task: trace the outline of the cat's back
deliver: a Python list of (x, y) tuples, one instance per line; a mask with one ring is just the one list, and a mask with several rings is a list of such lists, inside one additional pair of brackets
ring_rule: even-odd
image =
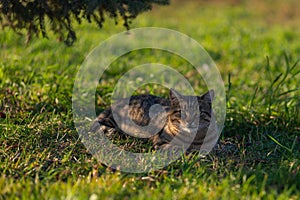
[(165, 99), (165, 98), (153, 95), (148, 94), (145, 94), (141, 95), (132, 96), (129, 98), (120, 99), (116, 99), (113, 103), (110, 109), (112, 109), (115, 115), (119, 116), (121, 118), (125, 117), (122, 115), (126, 114), (128, 108), (128, 112), (130, 119), (134, 121), (137, 125), (144, 126), (148, 125), (149, 122), (151, 117), (149, 113), (151, 106), (158, 104), (162, 106), (165, 110), (165, 111), (169, 111), (170, 103), (169, 99)]

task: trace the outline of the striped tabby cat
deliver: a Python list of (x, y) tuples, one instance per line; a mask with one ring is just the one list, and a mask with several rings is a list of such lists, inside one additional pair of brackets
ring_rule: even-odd
[[(138, 137), (146, 138), (151, 141), (155, 149), (165, 149), (174, 146), (179, 146), (186, 143), (188, 146), (187, 152), (200, 150), (201, 146), (202, 145), (212, 118), (212, 100), (214, 97), (214, 93), (212, 90), (200, 96), (185, 96), (176, 91), (171, 89), (168, 99), (152, 95), (139, 95), (117, 100), (113, 105), (114, 111), (112, 114), (112, 107), (109, 108), (101, 113), (94, 122), (91, 131), (94, 132), (99, 128), (108, 136), (115, 134), (121, 134), (128, 135), (121, 130), (130, 130), (130, 131), (130, 135), (138, 135)], [(137, 133), (143, 132), (141, 129), (149, 124), (153, 117), (151, 113), (151, 105), (160, 104), (165, 111), (165, 118), (161, 118), (157, 126), (157, 130), (154, 135), (148, 135), (142, 136)], [(122, 112), (125, 108), (128, 104), (129, 116), (136, 126), (132, 127), (128, 127), (127, 119), (128, 121), (128, 116), (124, 118), (124, 112)], [(175, 136), (179, 142), (175, 142), (171, 143)], [(185, 139), (191, 137), (192, 133), (195, 136), (191, 139), (186, 141)], [(115, 118), (119, 118), (117, 124)], [(131, 133), (136, 132), (137, 134), (131, 134)]]

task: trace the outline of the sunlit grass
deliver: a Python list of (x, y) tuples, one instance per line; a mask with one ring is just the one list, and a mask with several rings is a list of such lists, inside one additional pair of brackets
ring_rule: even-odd
[[(221, 136), (221, 146), (228, 147), (202, 159), (184, 157), (162, 170), (143, 174), (129, 174), (113, 171), (98, 163), (87, 151), (79, 139), (72, 120), (73, 115), (71, 107), (73, 84), (77, 70), (88, 53), (102, 41), (114, 34), (125, 30), (121, 25), (115, 26), (113, 21), (108, 20), (103, 29), (99, 30), (95, 25), (86, 24), (78, 25), (78, 40), (73, 47), (68, 47), (55, 40), (55, 36), (50, 35), (53, 40), (34, 38), (26, 47), (25, 38), (7, 30), (0, 32), (0, 172), (0, 199), (68, 199), (106, 198), (159, 199), (213, 199), (217, 198), (248, 199), (299, 199), (300, 183), (299, 168), (300, 148), (300, 96), (299, 91), (300, 27), (295, 25), (299, 18), (297, 13), (293, 13), (298, 1), (291, 1), (283, 6), (284, 14), (274, 12), (283, 4), (278, 1), (265, 1), (257, 7), (249, 3), (234, 3), (229, 5), (189, 2), (185, 3), (177, 1), (167, 7), (155, 9), (151, 12), (142, 15), (132, 22), (131, 28), (153, 26), (171, 28), (182, 32), (192, 37), (204, 46), (218, 66), (226, 87), (227, 97), (227, 115), (224, 129)], [(158, 51), (140, 51), (119, 59), (105, 75), (105, 80), (101, 81), (97, 89), (97, 97), (98, 111), (103, 110), (105, 105), (109, 103), (113, 87), (121, 73), (131, 66), (153, 61), (173, 66), (188, 77), (192, 67), (183, 60)], [(192, 77), (190, 79), (197, 92), (202, 92), (206, 90), (204, 83)], [(148, 90), (159, 95), (166, 95), (167, 91), (157, 87)]]

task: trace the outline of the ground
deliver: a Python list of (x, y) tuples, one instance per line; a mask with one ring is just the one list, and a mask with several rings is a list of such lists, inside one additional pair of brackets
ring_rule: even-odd
[[(279, 1), (231, 1), (172, 1), (170, 6), (162, 7), (154, 7), (152, 11), (140, 16), (131, 23), (131, 28), (152, 26), (170, 28), (184, 33), (198, 41), (208, 52), (217, 64), (226, 87), (227, 111), (225, 125), (220, 138), (221, 145), (232, 147), (200, 159), (196, 157), (184, 157), (163, 169), (141, 174), (130, 174), (112, 170), (98, 163), (89, 153), (81, 142), (73, 123), (72, 102), (73, 85), (77, 71), (87, 54), (102, 41), (114, 34), (125, 30), (121, 25), (114, 26), (114, 21), (108, 20), (100, 31), (95, 25), (85, 23), (77, 26), (78, 40), (71, 48), (56, 40), (54, 35), (50, 35), (51, 40), (34, 38), (29, 44), (25, 45), (26, 38), (6, 29), (0, 33), (0, 143), (0, 199), (142, 199), (262, 199), (300, 199), (300, 116), (299, 87), (300, 31), (299, 0)], [(193, 79), (193, 71), (189, 63), (182, 59), (160, 51), (145, 50), (140, 52), (134, 52), (117, 60), (99, 83), (96, 96), (97, 112), (101, 111), (110, 100), (110, 95), (119, 76), (129, 68), (138, 64), (154, 61), (172, 66), (188, 77), (198, 93), (206, 91), (205, 85), (201, 79)], [(168, 91), (161, 87), (148, 85), (138, 92), (149, 92), (156, 94), (166, 95)]]

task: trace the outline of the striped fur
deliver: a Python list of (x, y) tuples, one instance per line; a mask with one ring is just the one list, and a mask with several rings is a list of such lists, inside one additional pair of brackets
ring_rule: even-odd
[[(129, 117), (139, 126), (146, 126), (150, 121), (149, 111), (151, 106), (155, 104), (160, 104), (165, 110), (167, 114), (166, 121), (162, 126), (161, 130), (148, 139), (152, 141), (155, 149), (166, 148), (170, 147), (170, 143), (176, 135), (177, 141), (184, 141), (178, 145), (186, 143), (184, 142), (190, 135), (190, 130), (196, 130), (196, 136), (187, 144), (191, 144), (188, 149), (188, 152), (196, 150), (200, 150), (201, 146), (202, 145), (212, 118), (212, 105), (213, 91), (209, 91), (201, 96), (185, 96), (172, 89), (170, 91), (169, 99), (164, 98), (152, 95), (141, 95), (133, 96), (129, 99), (120, 99), (114, 103), (115, 113), (119, 119), (122, 119), (122, 109), (128, 101), (129, 103)], [(112, 114), (111, 108), (109, 108), (100, 114), (94, 122), (91, 131), (94, 132), (100, 127), (103, 132), (108, 136), (114, 133), (125, 134), (117, 124)]]

